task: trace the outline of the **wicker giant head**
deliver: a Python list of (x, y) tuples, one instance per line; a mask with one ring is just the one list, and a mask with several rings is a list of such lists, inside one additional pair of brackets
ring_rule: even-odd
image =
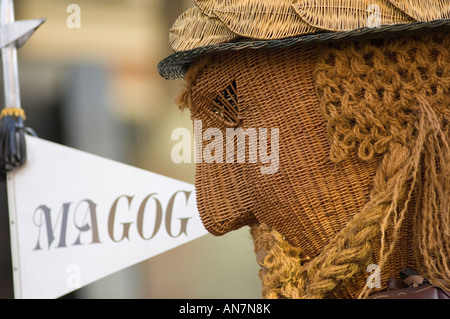
[[(395, 0), (339, 1), (339, 7), (328, 0), (274, 0), (270, 1), (244, 0), (197, 0), (196, 7), (187, 11), (176, 22), (170, 33), (171, 43), (176, 53), (160, 63), (159, 72), (166, 78), (185, 78), (186, 86), (179, 99), (180, 106), (190, 108), (197, 145), (197, 163), (196, 183), (198, 207), (205, 227), (213, 234), (220, 235), (244, 226), (250, 226), (261, 271), (264, 298), (314, 298), (367, 296), (405, 267), (415, 268), (435, 283), (450, 286), (450, 148), (450, 35), (450, 1), (399, 1)], [(374, 264), (381, 273), (380, 282), (367, 281)]]

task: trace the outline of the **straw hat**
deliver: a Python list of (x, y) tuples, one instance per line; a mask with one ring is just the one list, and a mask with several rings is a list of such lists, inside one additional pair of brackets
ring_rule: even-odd
[(192, 62), (207, 54), (233, 50), (234, 51), (250, 48), (269, 48), (299, 46), (322, 42), (338, 42), (363, 38), (384, 38), (439, 31), (450, 30), (450, 4), (448, 0), (278, 0), (195, 0), (196, 7), (189, 9), (178, 18), (170, 31), (170, 42), (175, 53), (159, 63), (158, 68), (161, 75), (167, 79), (182, 78)]
[[(159, 72), (167, 79), (185, 78), (185, 86), (177, 101), (181, 108), (189, 108), (194, 123), (202, 123), (194, 130), (198, 153), (214, 158), (213, 162), (197, 160), (196, 177), (197, 205), (204, 225), (213, 235), (222, 235), (244, 226), (251, 227), (265, 298), (346, 298), (365, 297), (386, 287), (386, 281), (408, 266), (444, 289), (450, 287), (450, 79), (450, 1), (367, 0), (263, 0), (196, 0), (197, 6), (181, 15), (170, 32), (170, 42), (176, 52), (159, 64)], [(277, 153), (275, 174), (261, 174), (261, 167), (267, 164), (267, 155)], [(379, 285), (366, 281), (374, 268), (379, 270)], [(250, 141), (249, 148), (239, 153), (239, 138)], [(266, 158), (250, 158), (256, 147)], [(236, 135), (221, 148), (221, 142), (231, 132)], [(261, 129), (274, 129), (275, 135), (261, 135)], [(236, 150), (236, 159), (223, 151)], [(264, 140), (269, 147), (261, 150)], [(239, 154), (246, 162), (237, 160)]]

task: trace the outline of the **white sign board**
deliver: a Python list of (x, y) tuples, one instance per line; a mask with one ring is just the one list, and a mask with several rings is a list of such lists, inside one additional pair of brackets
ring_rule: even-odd
[(8, 174), (7, 179), (10, 220), (15, 298), (56, 298), (108, 275), (207, 234), (197, 212), (195, 193), (193, 185), (40, 139), (32, 137), (26, 137), (28, 160), (24, 166)]

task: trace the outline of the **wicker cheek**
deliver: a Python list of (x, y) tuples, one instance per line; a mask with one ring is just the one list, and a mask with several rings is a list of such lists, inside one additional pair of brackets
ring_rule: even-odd
[[(212, 233), (218, 235), (255, 222), (264, 223), (281, 233), (293, 245), (299, 247), (310, 257), (316, 256), (321, 250), (369, 200), (369, 195), (378, 160), (363, 162), (355, 156), (350, 156), (338, 164), (334, 163), (329, 159), (330, 141), (315, 90), (314, 72), (317, 55), (314, 48), (291, 48), (293, 49), (248, 51), (214, 56), (198, 76), (192, 89), (192, 119), (202, 121), (203, 134), (208, 128), (219, 128), (226, 137), (226, 129), (237, 125), (244, 130), (265, 128), (269, 132), (276, 127), (279, 131), (279, 166), (276, 174), (261, 174), (261, 167), (269, 166), (258, 158), (258, 163), (249, 163), (249, 144), (247, 139), (245, 163), (226, 163), (224, 146), (224, 163), (199, 163), (197, 167), (197, 186), (198, 207), (205, 225)], [(235, 84), (238, 112), (236, 122), (225, 119), (213, 111), (216, 99), (228, 90), (231, 84)], [(203, 149), (211, 142), (203, 140)]]

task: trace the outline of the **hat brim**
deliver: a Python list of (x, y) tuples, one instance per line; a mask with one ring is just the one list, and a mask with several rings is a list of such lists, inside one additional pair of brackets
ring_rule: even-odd
[(329, 32), (314, 34), (274, 40), (255, 40), (251, 41), (245, 40), (205, 46), (186, 51), (178, 52), (171, 55), (166, 58), (159, 63), (157, 68), (160, 75), (167, 80), (179, 79), (183, 78), (193, 62), (206, 55), (230, 51), (238, 51), (248, 49), (260, 49), (285, 48), (295, 46), (303, 46), (324, 43), (330, 43), (366, 39), (395, 38), (410, 35), (416, 35), (437, 32), (446, 32), (450, 31), (450, 19), (419, 22), (389, 25), (385, 25), (374, 28), (366, 27), (349, 31)]

